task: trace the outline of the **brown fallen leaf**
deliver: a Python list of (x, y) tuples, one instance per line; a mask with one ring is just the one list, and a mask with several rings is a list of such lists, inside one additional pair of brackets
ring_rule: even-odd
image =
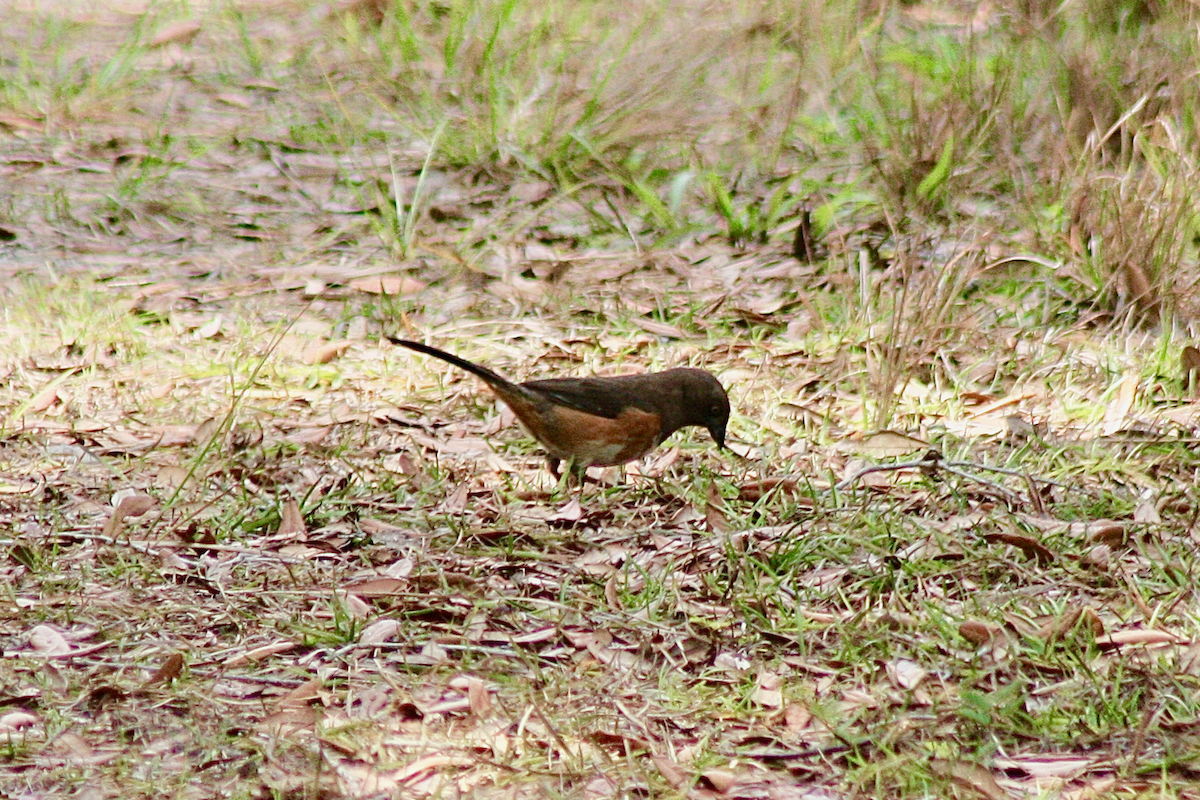
[(727, 533), (730, 528), (725, 512), (726, 506), (723, 498), (715, 481), (710, 483), (707, 492), (705, 506), (705, 520), (708, 531), (715, 533)]
[(426, 288), (426, 284), (416, 279), (406, 276), (387, 275), (383, 276), (372, 276), (353, 279), (347, 284), (350, 288), (364, 293), (394, 296), (417, 294)]
[(489, 712), (491, 708), (490, 694), (486, 683), (480, 678), (473, 676), (464, 676), (471, 713), (478, 717), (485, 717)]
[[(1019, 770), (1032, 777), (1039, 778), (1070, 778), (1081, 774), (1101, 760), (1094, 755), (1063, 753), (1049, 753), (1010, 757), (997, 756), (992, 760), (996, 769), (1011, 770)], [(1089, 792), (1082, 791), (1072, 796), (1081, 797), (1091, 797), (1098, 796)]]
[(1084, 523), (1088, 542), (1096, 544), (1102, 544), (1112, 546), (1120, 546), (1126, 542), (1128, 535), (1128, 528), (1126, 523), (1119, 521), (1102, 519)]
[(165, 26), (149, 41), (147, 46), (151, 48), (159, 47), (171, 43), (189, 43), (203, 29), (199, 23), (192, 21), (182, 21)]
[(955, 761), (935, 759), (929, 764), (932, 772), (950, 778), (954, 783), (976, 793), (989, 800), (1010, 800), (1010, 794), (999, 785), (991, 771), (981, 765), (959, 760)]
[(584, 511), (578, 499), (574, 497), (556, 511), (547, 516), (545, 520), (547, 524), (573, 524), (578, 522), (584, 517)]
[(24, 409), (29, 412), (39, 413), (45, 411), (53, 406), (60, 398), (58, 392), (58, 387), (57, 383), (52, 383), (29, 400)]
[(690, 778), (682, 767), (666, 756), (656, 754), (651, 756), (651, 760), (669, 785), (677, 789), (687, 789), (690, 783)]
[(1105, 435), (1111, 435), (1125, 428), (1130, 416), (1137, 397), (1140, 381), (1139, 374), (1134, 370), (1127, 370), (1123, 375), (1119, 385), (1115, 401), (1108, 406), (1105, 413), (1102, 429)]
[(400, 631), (400, 624), (396, 619), (382, 618), (366, 626), (360, 634), (358, 641), (360, 645), (368, 646), (377, 645), (396, 640)]
[(815, 507), (815, 501), (810, 497), (800, 496), (800, 481), (794, 478), (786, 477), (770, 477), (757, 480), (753, 480), (739, 487), (738, 500), (754, 502), (759, 500), (773, 492), (780, 496), (786, 496), (801, 507), (810, 509)]
[(325, 426), (299, 429), (287, 435), (284, 439), (292, 444), (301, 445), (316, 445), (321, 443), (333, 430), (333, 426), (327, 425)]
[(387, 577), (369, 579), (348, 585), (343, 587), (347, 593), (369, 598), (394, 596), (405, 593), (409, 587), (409, 582), (402, 579)]
[(688, 334), (679, 327), (674, 325), (643, 317), (635, 317), (630, 320), (634, 325), (651, 334), (664, 338), (682, 340), (688, 338)]
[(783, 677), (777, 673), (762, 668), (757, 677), (756, 685), (751, 695), (751, 700), (766, 708), (777, 709), (783, 706)]
[(806, 263), (814, 263), (817, 259), (817, 244), (813, 229), (811, 218), (811, 210), (805, 206), (801, 211), (798, 224), (793, 239), (791, 255), (797, 260)]
[(72, 653), (71, 646), (61, 632), (48, 625), (37, 625), (31, 631), (28, 638), (29, 643), (33, 650), (39, 654), (52, 656), (65, 655)]
[(282, 536), (303, 536), (307, 530), (303, 515), (295, 498), (288, 497), (284, 502), (281, 511), (280, 523), (276, 533)]
[(1097, 638), (1096, 643), (1101, 649), (1110, 649), (1127, 645), (1185, 644), (1188, 640), (1181, 636), (1168, 631), (1151, 629), (1116, 631), (1110, 635)]
[(444, 513), (457, 516), (465, 512), (469, 498), (469, 486), (465, 483), (460, 483), (455, 488), (454, 492), (442, 502), (442, 509)]
[(272, 643), (237, 653), (229, 657), (222, 665), (226, 668), (232, 668), (249, 663), (265, 660), (271, 656), (290, 651), (296, 647), (296, 643), (286, 640), (281, 640)]
[(1054, 553), (1039, 541), (1029, 536), (1012, 532), (985, 533), (983, 537), (986, 542), (1001, 542), (1018, 548), (1028, 557), (1035, 558), (1041, 566), (1054, 562)]
[(731, 770), (717, 769), (707, 769), (700, 774), (700, 785), (707, 785), (721, 795), (728, 795), (739, 784), (739, 774)]
[(886, 672), (890, 680), (898, 687), (908, 690), (916, 689), (929, 673), (915, 662), (909, 659), (900, 658), (889, 662), (885, 666)]
[(163, 447), (182, 446), (193, 441), (197, 435), (197, 425), (156, 425), (146, 428), (143, 433), (155, 437), (155, 447)]
[(3, 714), (0, 718), (0, 736), (7, 737), (12, 734), (17, 733), (36, 724), (42, 720), (38, 717), (24, 710), (20, 711), (11, 711)]
[(1071, 609), (1063, 615), (1047, 619), (1033, 635), (1049, 641), (1059, 639), (1082, 628), (1089, 630), (1092, 636), (1100, 636), (1104, 631), (1103, 622), (1092, 608), (1076, 608)]
[(610, 609), (617, 612), (625, 612), (625, 606), (621, 601), (618, 589), (620, 573), (614, 570), (609, 576), (605, 583), (604, 590), (604, 595)]
[(176, 652), (170, 655), (154, 672), (142, 686), (147, 687), (169, 683), (181, 674), (184, 666), (184, 658), (180, 653)]
[(214, 416), (206, 419), (194, 430), (193, 441), (199, 446), (204, 447), (220, 429), (224, 423), (226, 418), (223, 416)]
[(988, 643), (994, 639), (999, 632), (998, 628), (976, 620), (964, 620), (959, 626), (959, 632), (961, 636), (976, 645), (983, 645)]
[(297, 708), (308, 706), (319, 700), (322, 695), (322, 682), (320, 678), (314, 676), (279, 698), (276, 704), (276, 709)]
[(920, 439), (901, 432), (890, 430), (881, 430), (864, 436), (857, 441), (847, 440), (845, 444), (847, 449), (877, 458), (896, 457), (916, 452), (928, 450), (931, 446), (926, 442)]
[(318, 345), (306, 350), (303, 356), (303, 363), (310, 365), (326, 364), (338, 357), (355, 343), (350, 340), (337, 340)]
[(7, 113), (0, 113), (0, 126), (23, 130), (38, 131), (42, 130), (44, 126), (44, 122), (15, 114)]
[(112, 538), (117, 538), (123, 530), (124, 520), (129, 517), (140, 517), (156, 505), (156, 501), (150, 496), (139, 493), (119, 493), (113, 496), (117, 504), (102, 530), (102, 535)]

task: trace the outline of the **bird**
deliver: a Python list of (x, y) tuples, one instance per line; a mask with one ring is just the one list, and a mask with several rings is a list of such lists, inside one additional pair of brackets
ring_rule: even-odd
[(606, 467), (624, 464), (644, 456), (681, 428), (698, 425), (707, 429), (718, 448), (726, 449), (725, 436), (731, 408), (727, 393), (717, 378), (707, 371), (691, 368), (675, 368), (661, 372), (607, 377), (555, 378), (515, 383), (488, 368), (429, 345), (388, 335), (389, 342), (447, 362), (480, 378), (511, 409), (526, 429), (547, 450), (547, 466), (557, 481), (561, 478), (560, 467), (564, 462), (582, 485), (588, 467)]

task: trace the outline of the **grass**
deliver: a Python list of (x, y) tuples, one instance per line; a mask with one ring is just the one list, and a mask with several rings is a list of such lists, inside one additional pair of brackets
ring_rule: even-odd
[[(0, 208), (0, 332), (0, 542), (7, 603), (1, 788), (9, 794), (64, 794), (88, 786), (106, 796), (596, 796), (788, 796), (818, 788), (832, 797), (1029, 796), (1195, 797), (1194, 422), (1179, 360), (1195, 305), (1195, 206), (1194, 11), (1182, 5), (1001, 3), (969, 18), (950, 5), (723, 3), (718, 6), (411, 2), (277, 7), (157, 5), (141, 16), (40, 11), (1, 31), (0, 120), (7, 193)], [(648, 458), (585, 489), (577, 510), (541, 469), (541, 452), (471, 378), (379, 342), (385, 332), (428, 339), (518, 379), (691, 365), (714, 370), (732, 393), (731, 455), (715, 452), (703, 431), (679, 433)], [(109, 527), (116, 496), (150, 496), (152, 510)], [(813, 238), (809, 259), (790, 256), (803, 210)], [(902, 471), (861, 473), (862, 466), (895, 460), (920, 462)]]

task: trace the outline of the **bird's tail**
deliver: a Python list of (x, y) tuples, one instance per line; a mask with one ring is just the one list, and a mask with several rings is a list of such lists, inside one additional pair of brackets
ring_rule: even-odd
[(516, 385), (507, 379), (489, 369), (434, 347), (410, 340), (406, 340), (388, 335), (385, 337), (392, 343), (443, 360), (468, 372), (475, 375), (494, 387), (515, 388)]

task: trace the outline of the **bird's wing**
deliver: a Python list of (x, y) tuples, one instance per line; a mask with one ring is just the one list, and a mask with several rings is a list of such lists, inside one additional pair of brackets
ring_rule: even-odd
[(646, 398), (639, 391), (641, 381), (628, 379), (639, 379), (645, 376), (632, 376), (592, 378), (557, 378), (524, 382), (521, 386), (537, 393), (553, 403), (586, 413), (614, 420), (631, 406), (644, 410), (652, 410), (645, 404)]

